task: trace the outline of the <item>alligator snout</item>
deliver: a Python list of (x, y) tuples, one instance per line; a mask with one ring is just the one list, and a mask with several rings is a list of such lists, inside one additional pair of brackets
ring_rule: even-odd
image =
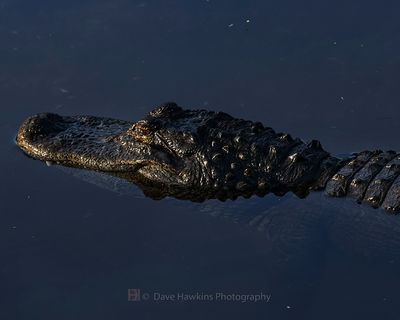
[(42, 113), (33, 116), (24, 121), (19, 130), (16, 141), (23, 151), (30, 156), (43, 161), (49, 161), (59, 164), (106, 171), (120, 171), (131, 172), (146, 166), (158, 166), (163, 167), (170, 166), (172, 161), (166, 152), (152, 146), (150, 142), (152, 126), (148, 125), (146, 121), (141, 121), (134, 123), (127, 121), (91, 116), (62, 116), (51, 113)]
[(28, 148), (33, 145), (47, 138), (55, 135), (64, 130), (65, 130), (66, 126), (64, 120), (64, 118), (56, 114), (50, 113), (42, 113), (31, 117), (24, 121), (24, 122), (19, 129), (17, 137), (17, 143), (24, 148)]

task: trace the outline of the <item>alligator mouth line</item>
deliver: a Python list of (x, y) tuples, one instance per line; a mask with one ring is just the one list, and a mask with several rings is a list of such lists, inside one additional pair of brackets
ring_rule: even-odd
[[(166, 153), (158, 148), (152, 148), (157, 151), (154, 154), (159, 156), (157, 160), (146, 159), (126, 160), (123, 159), (118, 162), (113, 162), (108, 167), (107, 164), (111, 160), (105, 160), (106, 169), (100, 168), (102, 167), (96, 168), (84, 164), (94, 161), (101, 162), (100, 157), (96, 159), (96, 155), (94, 154), (87, 158), (72, 151), (67, 155), (57, 156), (53, 155), (44, 148), (32, 145), (24, 141), (18, 140), (17, 144), (23, 152), (24, 155), (32, 159), (38, 159), (44, 162), (48, 165), (60, 165), (85, 169), (90, 169), (98, 171), (119, 172), (128, 172), (132, 174), (135, 174), (146, 168), (158, 168), (166, 170), (169, 168)], [(175, 171), (174, 174), (178, 174)]]

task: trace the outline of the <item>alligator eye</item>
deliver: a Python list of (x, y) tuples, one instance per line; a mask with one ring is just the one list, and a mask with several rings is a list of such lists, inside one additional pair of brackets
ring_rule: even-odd
[(144, 142), (149, 142), (153, 131), (154, 131), (155, 127), (148, 122), (143, 120), (135, 123), (128, 129), (128, 134), (129, 134), (135, 138), (136, 140)]
[(151, 125), (146, 121), (139, 121), (135, 123), (134, 123), (130, 129), (130, 130), (135, 132), (138, 134), (146, 135), (150, 133), (152, 130), (153, 129)]

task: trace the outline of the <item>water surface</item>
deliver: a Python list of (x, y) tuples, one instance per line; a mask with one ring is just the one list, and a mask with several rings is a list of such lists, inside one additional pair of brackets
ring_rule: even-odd
[[(235, 116), (258, 121), (304, 139), (319, 138), (326, 149), (334, 153), (345, 153), (376, 148), (400, 150), (399, 138), (400, 26), (398, 16), (400, 5), (394, 1), (379, 3), (375, 1), (201, 1), (135, 1), (131, 0), (41, 1), (3, 0), (0, 4), (0, 95), (1, 99), (0, 138), (1, 187), (0, 198), (1, 253), (0, 272), (0, 315), (2, 319), (69, 319), (196, 318), (338, 319), (396, 319), (398, 313), (400, 220), (352, 202), (326, 198), (318, 194), (301, 201), (290, 194), (280, 199), (273, 196), (222, 203), (215, 201), (195, 204), (168, 199), (156, 201), (144, 197), (133, 187), (128, 193), (108, 189), (24, 156), (13, 143), (17, 128), (25, 117), (44, 111), (66, 114), (87, 114), (135, 120), (163, 101), (175, 101), (183, 106), (225, 111)], [(202, 293), (271, 294), (269, 302), (183, 301), (157, 302), (152, 299), (155, 293)], [(272, 217), (267, 233), (245, 225), (249, 217), (261, 213)], [(149, 301), (128, 301), (127, 289), (138, 289), (149, 294)]]

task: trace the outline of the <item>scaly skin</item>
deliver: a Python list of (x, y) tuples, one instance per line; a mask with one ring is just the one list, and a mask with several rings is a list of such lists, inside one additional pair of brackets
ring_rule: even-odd
[(55, 114), (40, 114), (27, 119), (20, 127), (16, 141), (24, 152), (36, 159), (62, 165), (102, 171), (127, 179), (139, 185), (146, 194), (154, 198), (169, 196), (197, 201), (213, 198), (223, 200), (240, 196), (248, 197), (254, 194), (262, 196), (269, 192), (282, 195), (290, 191), (302, 198), (312, 190), (325, 190), (328, 195), (337, 197), (348, 196), (354, 197), (358, 202), (365, 202), (374, 207), (382, 207), (391, 212), (400, 212), (400, 155), (392, 151), (364, 151), (345, 159), (339, 159), (326, 152), (318, 141), (313, 140), (308, 143), (284, 133), (277, 133), (271, 128), (265, 127), (260, 123), (234, 118), (225, 113), (202, 110), (184, 110), (173, 103), (167, 103), (149, 113), (142, 121), (134, 122), (88, 116), (63, 117)]

